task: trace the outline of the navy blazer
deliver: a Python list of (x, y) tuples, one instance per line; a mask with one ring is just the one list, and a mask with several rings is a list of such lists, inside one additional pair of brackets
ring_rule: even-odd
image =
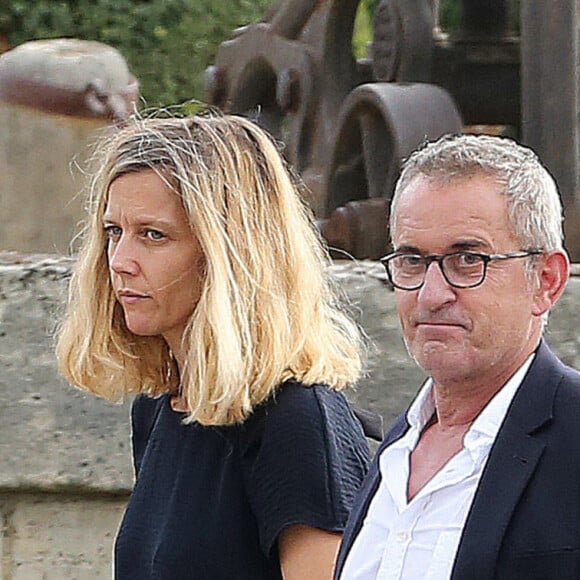
[[(580, 580), (580, 373), (564, 365), (542, 340), (535, 357), (509, 408), (487, 461), (463, 530), (451, 576), (452, 580)], [(408, 428), (405, 413), (399, 417), (381, 445), (352, 509), (338, 557), (335, 578), (339, 578), (347, 555), (361, 527), (380, 480), (378, 458), (382, 450), (405, 433)]]

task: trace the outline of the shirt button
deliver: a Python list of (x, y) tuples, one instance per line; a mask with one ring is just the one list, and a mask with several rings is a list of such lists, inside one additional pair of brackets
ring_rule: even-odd
[(403, 543), (401, 542), (406, 542), (408, 539), (408, 534), (405, 532), (398, 532), (396, 538), (397, 536), (397, 541)]

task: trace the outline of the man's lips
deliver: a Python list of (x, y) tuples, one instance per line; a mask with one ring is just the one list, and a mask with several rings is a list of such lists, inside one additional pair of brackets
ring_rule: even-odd
[(453, 328), (458, 328), (469, 329), (469, 323), (463, 320), (444, 319), (444, 320), (425, 318), (418, 317), (412, 320), (412, 325), (415, 327), (421, 327), (438, 329)]
[(427, 326), (438, 326), (442, 327), (451, 326), (461, 326), (461, 327), (465, 326), (461, 323), (443, 322), (445, 323), (441, 322), (421, 321), (423, 322), (418, 322), (417, 321), (416, 326), (424, 325)]

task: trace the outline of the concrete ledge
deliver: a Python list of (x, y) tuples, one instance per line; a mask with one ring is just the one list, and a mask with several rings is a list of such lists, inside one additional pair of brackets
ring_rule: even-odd
[[(67, 258), (0, 253), (0, 452), (0, 490), (68, 491), (90, 493), (129, 493), (133, 478), (130, 458), (128, 405), (114, 405), (69, 387), (57, 376), (53, 348), (54, 330), (64, 298), (73, 260)], [(385, 283), (382, 267), (374, 262), (336, 263), (332, 268), (332, 275), (352, 303), (353, 310), (372, 342), (368, 357), (368, 375), (349, 396), (354, 402), (383, 414), (387, 424), (405, 407), (423, 380), (423, 375), (407, 356), (399, 331), (393, 293)], [(547, 335), (549, 342), (567, 363), (580, 368), (580, 340), (577, 328), (580, 322), (580, 278), (573, 277), (561, 302), (552, 314)]]
[(47, 579), (108, 580), (112, 577), (111, 555), (114, 539), (125, 505), (125, 498), (116, 498), (55, 495), (21, 494), (0, 494), (0, 523), (4, 532), (0, 538), (0, 577), (4, 580), (43, 580)]
[(53, 491), (62, 490), (109, 493), (129, 492), (133, 476), (130, 462), (128, 407), (114, 405), (69, 387), (57, 376), (53, 345), (54, 331), (65, 296), (72, 263), (70, 259), (41, 256), (23, 256), (11, 253), (0, 255), (0, 409), (0, 489)]

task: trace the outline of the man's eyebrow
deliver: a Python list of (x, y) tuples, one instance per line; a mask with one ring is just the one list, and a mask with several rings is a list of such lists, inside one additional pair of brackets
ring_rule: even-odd
[[(477, 239), (463, 239), (455, 242), (449, 246), (447, 253), (457, 251), (471, 251), (488, 249), (489, 245), (484, 241)], [(422, 255), (428, 254), (429, 253), (415, 246), (409, 244), (405, 244), (394, 248), (394, 251), (398, 253), (404, 253)]]
[(419, 255), (423, 253), (419, 248), (411, 245), (404, 245), (393, 248), (395, 249), (393, 250), (398, 253), (418, 254)]
[(477, 250), (488, 249), (489, 245), (485, 242), (481, 240), (477, 239), (466, 239), (464, 240), (460, 240), (454, 243), (450, 247), (450, 249), (458, 251), (463, 250)]

